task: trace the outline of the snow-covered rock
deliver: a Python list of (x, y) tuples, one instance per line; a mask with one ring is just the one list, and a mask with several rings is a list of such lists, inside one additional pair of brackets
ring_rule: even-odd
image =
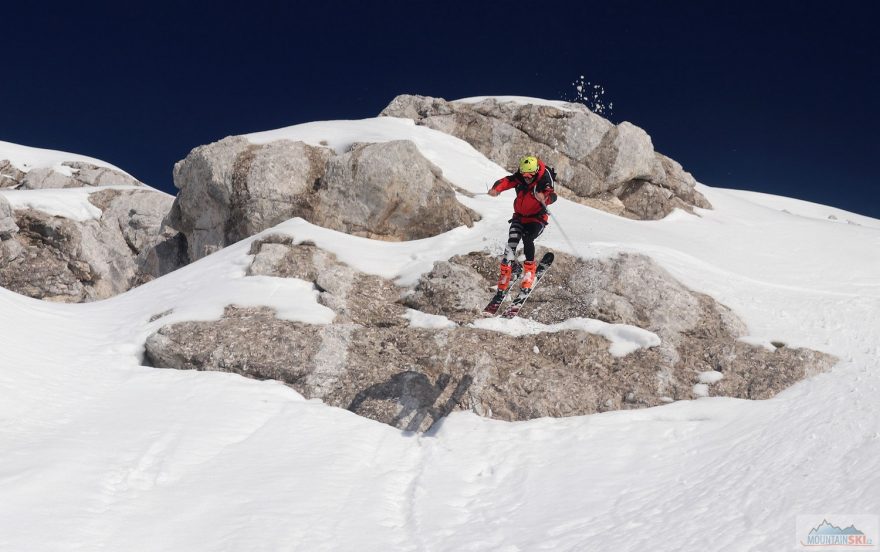
[(98, 186), (143, 186), (139, 181), (127, 174), (117, 170), (105, 167), (101, 167), (83, 162), (65, 162), (64, 166), (73, 169), (69, 175), (58, 172), (51, 168), (37, 168), (25, 173), (21, 181), (8, 187), (27, 190)]
[(197, 148), (175, 166), (175, 183), (180, 192), (167, 223), (187, 236), (190, 260), (196, 260), (218, 249), (292, 218), (301, 217), (317, 225), (356, 235), (387, 240), (410, 240), (436, 235), (461, 225), (470, 225), (479, 217), (456, 200), (453, 188), (438, 168), (425, 158), (412, 142), (401, 140), (372, 144), (356, 144), (347, 152), (337, 156), (330, 148), (308, 145), (301, 141), (278, 140), (263, 144), (252, 144), (242, 137), (230, 137), (213, 144)]
[[(702, 372), (720, 370), (726, 378), (712, 388), (712, 394), (754, 399), (768, 398), (801, 379), (828, 369), (832, 357), (807, 350), (769, 351), (737, 340), (744, 327), (733, 315), (707, 297), (689, 291), (646, 257), (625, 255), (609, 260), (583, 263), (563, 254), (534, 295), (525, 314), (536, 320), (473, 320), (488, 297), (497, 261), (484, 253), (475, 253), (439, 263), (409, 292), (384, 279), (360, 273), (311, 243), (294, 244), (289, 238), (271, 236), (254, 242), (248, 275), (296, 278), (314, 283), (320, 302), (338, 314), (331, 324), (316, 326), (277, 319), (271, 309), (246, 309), (230, 306), (220, 321), (174, 323), (161, 328), (146, 341), (146, 353), (151, 365), (168, 368), (228, 371), (251, 377), (283, 380), (302, 394), (406, 430), (426, 430), (451, 411), (464, 409), (503, 420), (523, 420), (545, 416), (558, 417), (663, 404), (664, 398), (685, 399), (709, 395)], [(587, 315), (602, 316), (602, 320), (584, 320)]]
[(115, 166), (97, 159), (66, 152), (36, 148), (0, 141), (0, 189), (19, 189), (28, 190), (107, 186), (144, 186), (141, 182)]
[(676, 208), (690, 210), (694, 207), (710, 208), (711, 204), (695, 189), (696, 181), (679, 164), (655, 152), (650, 136), (643, 130), (627, 122), (615, 125), (577, 103), (554, 105), (538, 101), (508, 101), (503, 98), (487, 98), (449, 102), (442, 99), (420, 96), (402, 95), (395, 98), (381, 113), (386, 116), (411, 118), (418, 123), (464, 139), (487, 157), (502, 166), (514, 169), (518, 158), (526, 154), (538, 155), (557, 170), (560, 184), (575, 198), (592, 199), (591, 205), (634, 218), (654, 220), (664, 217)]
[(77, 302), (104, 299), (127, 290), (133, 286), (176, 269), (183, 264), (177, 252), (181, 238), (176, 231), (162, 228), (161, 224), (173, 201), (172, 197), (147, 186), (117, 167), (98, 159), (66, 152), (34, 148), (0, 141), (0, 237), (6, 238), (0, 248), (0, 286), (32, 297), (56, 301)]
[(15, 188), (19, 186), (26, 175), (26, 173), (20, 169), (8, 159), (0, 159), (0, 189), (7, 188)]
[[(146, 262), (138, 258), (148, 256), (160, 240), (160, 225), (173, 200), (169, 195), (141, 186), (124, 189), (112, 188), (82, 192), (72, 190), (4, 191), (4, 197), (20, 201), (19, 193), (29, 196), (13, 214), (16, 228), (0, 246), (0, 286), (35, 298), (65, 302), (79, 302), (105, 299), (125, 291), (145, 280), (161, 275), (161, 271), (145, 270)], [(72, 205), (82, 201), (83, 208), (71, 212), (93, 212), (96, 216), (61, 216), (50, 207), (64, 200)]]

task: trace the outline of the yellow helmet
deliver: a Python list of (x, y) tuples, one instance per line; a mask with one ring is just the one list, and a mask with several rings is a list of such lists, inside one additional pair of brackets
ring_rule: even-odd
[(523, 156), (519, 161), (519, 173), (534, 173), (538, 171), (538, 161), (536, 157), (532, 156)]

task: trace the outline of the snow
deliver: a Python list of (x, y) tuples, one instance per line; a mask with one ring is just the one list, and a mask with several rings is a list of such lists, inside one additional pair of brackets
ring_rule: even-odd
[(457, 327), (458, 325), (444, 316), (426, 313), (413, 309), (407, 309), (404, 317), (411, 322), (409, 327), (431, 329), (444, 329)]
[(67, 176), (71, 176), (76, 170), (61, 163), (75, 161), (89, 163), (96, 166), (109, 168), (127, 174), (119, 168), (101, 160), (85, 156), (60, 151), (36, 148), (0, 141), (0, 161), (7, 160), (20, 171), (27, 172), (36, 168), (48, 168)]
[[(648, 255), (686, 285), (727, 305), (747, 322), (750, 341), (810, 347), (835, 354), (841, 361), (829, 372), (807, 379), (767, 401), (707, 397), (649, 409), (609, 412), (590, 416), (508, 423), (464, 412), (451, 415), (428, 435), (411, 435), (303, 397), (282, 384), (219, 373), (161, 370), (140, 366), (144, 339), (167, 322), (217, 318), (226, 304), (264, 305), (311, 324), (330, 321), (305, 281), (245, 277), (251, 237), (164, 277), (106, 301), (76, 305), (44, 303), (0, 289), (0, 546), (12, 550), (524, 550), (780, 550), (790, 546), (797, 516), (817, 512), (880, 513), (880, 408), (880, 222), (809, 208), (789, 200), (699, 186), (716, 209), (649, 222), (630, 221), (563, 200), (552, 206), (557, 220), (540, 238), (539, 247), (569, 252), (561, 227), (583, 257), (604, 257), (626, 252)], [(458, 198), (483, 216), (479, 223), (426, 240), (385, 244), (321, 229), (295, 218), (269, 231), (312, 241), (359, 269), (410, 284), (436, 260), (477, 250), (502, 251), (512, 198), (462, 195)], [(316, 123), (251, 135), (251, 141), (301, 136), (339, 148), (356, 141), (411, 139), (464, 192), (480, 192), (504, 171), (461, 141), (398, 119)], [(628, 347), (647, 343), (644, 330), (599, 328), (592, 320), (568, 321), (569, 325), (605, 331)], [(525, 318), (500, 329), (532, 326)]]
[(306, 123), (270, 131), (248, 134), (244, 136), (253, 144), (264, 144), (279, 140), (302, 141), (310, 145), (328, 147), (339, 153), (347, 152), (355, 142), (378, 143), (396, 140), (412, 140), (426, 158), (441, 167), (446, 178), (470, 193), (485, 193), (493, 181), (509, 173), (481, 155), (467, 142), (436, 130), (416, 125), (413, 120), (393, 117), (379, 117), (362, 120), (346, 120)]
[(660, 345), (660, 338), (654, 333), (632, 326), (621, 324), (609, 324), (598, 320), (583, 318), (573, 318), (560, 323), (548, 325), (524, 318), (507, 319), (497, 317), (493, 318), (479, 319), (471, 323), (472, 327), (489, 330), (516, 336), (535, 334), (546, 332), (556, 332), (568, 330), (578, 330), (604, 337), (611, 342), (609, 350), (612, 355), (618, 357), (624, 356), (641, 348), (647, 348)]
[(840, 223), (861, 225), (880, 229), (880, 221), (875, 219), (836, 208), (797, 199), (773, 195), (759, 192), (740, 190), (723, 190), (728, 194), (738, 197), (759, 205), (798, 216)]
[[(248, 253), (252, 242), (265, 233), (237, 243), (187, 266), (184, 272), (180, 270), (143, 285), (116, 299), (126, 298), (139, 308), (131, 317), (136, 320), (144, 320), (163, 313), (168, 314), (144, 327), (138, 341), (142, 344), (148, 335), (164, 325), (185, 321), (213, 321), (222, 318), (226, 304), (242, 307), (267, 307), (275, 310), (276, 316), (281, 319), (312, 324), (327, 324), (333, 321), (335, 314), (332, 310), (318, 303), (319, 292), (312, 283), (300, 279), (263, 276), (246, 276), (246, 271), (254, 257)], [(113, 299), (99, 304), (113, 303)]]
[(713, 370), (708, 371), (704, 371), (699, 374), (699, 379), (700, 383), (705, 384), (711, 384), (719, 382), (724, 378), (723, 373)]
[(777, 349), (771, 342), (764, 339), (751, 336), (740, 336), (737, 340), (757, 347), (761, 347), (769, 351), (773, 351)]
[(81, 221), (100, 219), (102, 211), (88, 200), (89, 196), (94, 193), (109, 189), (124, 190), (138, 190), (153, 189), (140, 186), (120, 186), (84, 187), (76, 188), (28, 190), (20, 190), (0, 189), (0, 195), (7, 199), (14, 210), (32, 209), (54, 216), (64, 217), (72, 220)]

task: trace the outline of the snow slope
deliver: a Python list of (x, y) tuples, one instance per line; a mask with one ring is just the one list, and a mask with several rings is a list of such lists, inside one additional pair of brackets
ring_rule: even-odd
[[(279, 383), (247, 380), (236, 375), (151, 369), (138, 365), (144, 338), (164, 324), (179, 320), (217, 318), (226, 303), (275, 306), (288, 318), (315, 323), (329, 322), (308, 285), (296, 280), (244, 278), (251, 238), (120, 296), (98, 303), (71, 305), (45, 303), (0, 290), (0, 550), (269, 550), (616, 550), (778, 550), (792, 547), (797, 515), (828, 512), (880, 514), (880, 315), (880, 220), (846, 224), (792, 208), (790, 200), (700, 186), (716, 210), (674, 214), (659, 222), (636, 222), (561, 200), (539, 246), (571, 252), (560, 224), (582, 257), (632, 251), (650, 255), (687, 285), (732, 307), (748, 324), (752, 342), (782, 341), (834, 353), (842, 360), (832, 371), (801, 383), (766, 402), (707, 398), (638, 411), (507, 424), (465, 413), (452, 414), (430, 435), (411, 435), (303, 397)], [(458, 196), (484, 217), (479, 223), (432, 238), (404, 243), (376, 242), (323, 229), (296, 218), (271, 230), (314, 242), (359, 269), (410, 284), (436, 260), (483, 248), (502, 251), (512, 197)], [(410, 139), (464, 192), (478, 193), (505, 172), (460, 140), (401, 120), (385, 118), (308, 124), (249, 136), (252, 141), (294, 138), (340, 147), (356, 141)], [(438, 322), (410, 314), (413, 324)]]

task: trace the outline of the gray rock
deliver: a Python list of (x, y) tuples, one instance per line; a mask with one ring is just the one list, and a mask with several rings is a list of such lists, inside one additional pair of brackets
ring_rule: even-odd
[(303, 143), (283, 140), (264, 145), (252, 145), (243, 137), (229, 137), (218, 142), (194, 149), (186, 158), (175, 165), (174, 181), (180, 192), (165, 224), (182, 232), (186, 238), (189, 259), (194, 261), (230, 244), (291, 218), (299, 216), (308, 217), (313, 199), (311, 192), (317, 180), (324, 174), (326, 162), (333, 153), (328, 149), (311, 147)]
[(18, 169), (8, 160), (0, 160), (0, 188), (28, 190), (81, 187), (128, 186), (142, 188), (137, 190), (101, 190), (91, 194), (88, 199), (103, 211), (100, 219), (83, 222), (54, 217), (32, 209), (13, 213), (7, 202), (0, 200), (0, 239), (4, 240), (0, 258), (0, 285), (29, 296), (57, 301), (76, 302), (103, 299), (129, 289), (133, 286), (171, 271), (186, 263), (185, 239), (178, 231), (162, 227), (162, 221), (173, 204), (173, 197), (147, 187), (132, 177), (118, 170), (78, 161), (68, 161), (61, 164), (71, 169), (69, 176), (50, 168), (35, 168), (26, 172)]
[[(694, 207), (711, 208), (709, 204), (694, 188), (696, 181), (675, 162), (655, 152), (650, 137), (641, 129), (627, 122), (616, 126), (577, 103), (567, 104), (565, 109), (542, 105), (526, 105), (489, 99), (476, 103), (448, 102), (442, 99), (419, 96), (404, 95), (396, 97), (380, 115), (411, 118), (416, 122), (461, 138), (502, 167), (514, 168), (519, 157), (527, 153), (538, 155), (557, 170), (562, 193), (573, 198), (602, 199), (607, 193), (624, 200), (619, 204), (603, 201), (590, 205), (638, 219), (661, 219), (675, 208), (690, 210)], [(662, 189), (668, 193), (642, 194), (632, 200), (634, 183), (640, 189), (643, 183), (651, 184), (651, 190)], [(656, 205), (643, 205), (656, 200)]]
[(119, 232), (124, 240), (130, 254), (133, 258), (135, 272), (129, 288), (171, 272), (187, 264), (186, 243), (183, 235), (175, 230), (163, 226), (163, 221), (174, 202), (173, 196), (151, 190), (122, 191), (108, 190), (95, 193), (90, 196), (90, 201), (102, 210), (101, 225), (108, 232)]
[(360, 144), (344, 155), (334, 156), (332, 150), (285, 140), (255, 146), (242, 137), (230, 137), (213, 144), (197, 148), (175, 166), (175, 184), (181, 190), (165, 224), (182, 232), (187, 240), (189, 260), (196, 260), (232, 243), (295, 217), (301, 217), (317, 225), (357, 235), (389, 240), (415, 239), (435, 235), (463, 224), (470, 224), (479, 217), (455, 201), (453, 187), (443, 178), (440, 170), (421, 155), (412, 142), (402, 141), (377, 144)]
[(486, 256), (481, 254), (471, 254), (462, 263), (450, 262), (437, 262), (429, 273), (422, 276), (413, 291), (405, 296), (404, 303), (409, 307), (431, 314), (442, 315), (460, 323), (472, 320), (487, 303), (491, 292), (487, 280), (482, 277), (481, 273), (490, 274), (493, 266), (497, 273), (497, 260), (492, 259), (486, 264)]
[(81, 187), (118, 186), (144, 186), (138, 180), (120, 171), (83, 162), (70, 161), (61, 164), (72, 169), (70, 176), (61, 173), (49, 168), (35, 168), (25, 173), (16, 169), (9, 162), (0, 162), (0, 187), (23, 189), (51, 189)]
[(230, 242), (237, 241), (296, 216), (309, 217), (315, 190), (318, 186), (332, 152), (325, 148), (316, 148), (303, 143), (283, 140), (260, 146), (250, 146), (245, 154), (239, 156), (236, 171), (233, 175), (233, 184), (231, 201), (232, 217), (227, 230), (227, 237)]
[[(689, 291), (645, 257), (626, 255), (613, 259), (585, 262), (561, 254), (523, 314), (545, 323), (557, 322), (573, 316), (595, 316), (613, 323), (628, 323), (651, 329), (662, 336), (662, 345), (620, 357), (610, 356), (606, 339), (575, 330), (516, 337), (466, 326), (427, 330), (408, 326), (403, 318), (402, 292), (407, 305), (467, 322), (490, 296), (487, 291), (476, 305), (466, 304), (494, 282), (497, 260), (477, 252), (437, 264), (409, 294), (378, 278), (359, 273), (310, 243), (294, 245), (289, 238), (271, 237), (254, 243), (250, 274), (294, 277), (314, 282), (322, 302), (338, 314), (332, 325), (310, 325), (278, 320), (270, 309), (228, 307), (224, 319), (214, 322), (188, 322), (165, 326), (146, 340), (146, 359), (151, 365), (170, 368), (227, 371), (251, 377), (279, 379), (303, 394), (405, 430), (425, 431), (450, 411), (464, 409), (502, 420), (523, 420), (544, 416), (566, 416), (658, 405), (672, 399), (688, 399), (708, 394), (757, 399), (767, 398), (799, 380), (829, 368), (832, 358), (813, 351), (782, 348), (770, 352), (735, 340), (745, 327), (730, 311), (709, 298)], [(704, 384), (701, 372), (721, 372), (721, 381)], [(464, 285), (471, 291), (461, 293), (455, 288)]]
[(401, 290), (386, 280), (357, 272), (349, 266), (338, 261), (335, 256), (307, 242), (294, 246), (290, 238), (271, 235), (266, 238), (255, 241), (250, 252), (254, 258), (247, 272), (249, 276), (260, 275), (300, 279), (312, 282), (319, 291), (319, 302), (337, 312), (336, 323), (352, 322), (364, 325), (375, 325), (385, 327), (398, 327), (406, 324), (402, 316), (406, 309), (399, 302)]
[(155, 239), (155, 243), (138, 252), (136, 263), (138, 276), (135, 285), (139, 285), (174, 271), (188, 264), (187, 243), (185, 237), (182, 233), (169, 228), (162, 228), (159, 234)]
[(179, 190), (172, 209), (166, 218), (165, 224), (181, 232), (186, 236), (190, 260), (197, 260), (227, 245), (226, 228), (231, 221), (232, 215), (233, 178), (237, 158), (249, 149), (249, 143), (243, 138), (230, 138), (208, 145), (196, 148), (183, 160), (175, 164), (173, 176), (175, 185)]
[(19, 230), (14, 239), (3, 241), (0, 259), (0, 286), (34, 298), (65, 302), (79, 302), (89, 299), (88, 291), (96, 281), (97, 277), (91, 266), (81, 257), (83, 235), (77, 223), (60, 217), (53, 217), (37, 211), (25, 210), (16, 213)]
[(20, 184), (19, 189), (31, 190), (42, 189), (55, 189), (73, 187), (77, 187), (77, 182), (72, 178), (57, 172), (49, 168), (35, 168), (27, 172)]
[(89, 200), (103, 212), (99, 220), (75, 221), (29, 209), (14, 212), (18, 231), (2, 243), (0, 251), (0, 286), (34, 298), (65, 302), (80, 302), (104, 299), (125, 291), (144, 280), (139, 271), (138, 259), (157, 246), (160, 239), (159, 224), (174, 199), (167, 195), (150, 189), (138, 190), (105, 190), (91, 194)]
[(0, 159), (0, 189), (14, 189), (19, 187), (26, 174), (26, 173), (20, 170), (8, 160)]
[(350, 152), (329, 160), (326, 174), (317, 191), (318, 203), (315, 209), (315, 223), (321, 226), (360, 236), (389, 240), (411, 240), (433, 236), (463, 225), (471, 226), (479, 217), (456, 200), (453, 186), (443, 178), (441, 170), (426, 159), (411, 141), (393, 141), (385, 143), (357, 145)]
[(650, 136), (643, 130), (627, 122), (610, 129), (599, 144), (585, 159), (599, 174), (604, 185), (600, 192), (617, 189), (635, 180), (643, 180), (651, 182), (665, 182), (666, 177), (662, 163), (655, 154)]
[(0, 240), (8, 239), (19, 229), (15, 222), (12, 208), (8, 201), (2, 196), (0, 196)]
[(69, 161), (62, 164), (75, 170), (71, 178), (77, 182), (82, 186), (92, 186), (96, 187), (111, 186), (145, 186), (140, 181), (129, 175), (121, 171), (105, 167), (93, 165), (89, 163), (76, 161)]
[(156, 242), (158, 231), (165, 215), (170, 209), (174, 200), (173, 196), (147, 189), (143, 190), (106, 190), (90, 194), (90, 202), (103, 210), (101, 219), (105, 226), (118, 228), (130, 250), (140, 252), (150, 247)]
[(666, 177), (664, 184), (665, 187), (673, 191), (675, 196), (681, 199), (686, 204), (701, 208), (708, 209), (712, 208), (711, 204), (695, 189), (696, 182), (692, 175), (684, 170), (680, 164), (672, 159), (661, 154), (657, 154), (662, 164)]

